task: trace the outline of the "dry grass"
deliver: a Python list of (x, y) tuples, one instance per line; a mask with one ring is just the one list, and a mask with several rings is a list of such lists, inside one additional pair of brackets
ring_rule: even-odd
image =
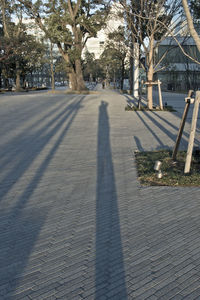
[(166, 111), (174, 112), (177, 110), (174, 110), (172, 106), (164, 106), (163, 109), (164, 110), (162, 110), (158, 107), (154, 108), (151, 110), (148, 107), (140, 105), (142, 106), (139, 108), (136, 106), (135, 105), (131, 107), (128, 104), (125, 108), (126, 111)]
[[(185, 164), (186, 152), (182, 151), (178, 152), (176, 163), (172, 159), (172, 152), (169, 150), (162, 150), (158, 151), (142, 152), (135, 153), (138, 172), (138, 177), (142, 185), (155, 185), (178, 186), (200, 186), (200, 157), (193, 156), (192, 158), (191, 171), (189, 175), (184, 175), (184, 168)], [(162, 161), (161, 169), (163, 176), (161, 179), (157, 178), (157, 173), (154, 169), (154, 165), (157, 160)]]

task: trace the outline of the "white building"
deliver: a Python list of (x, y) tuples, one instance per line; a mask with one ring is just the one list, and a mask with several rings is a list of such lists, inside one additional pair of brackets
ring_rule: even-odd
[(113, 31), (118, 29), (119, 26), (123, 26), (124, 24), (124, 18), (119, 18), (118, 13), (123, 11), (121, 5), (118, 3), (114, 3), (111, 9), (111, 10), (106, 26), (97, 33), (97, 37), (95, 37), (89, 38), (84, 49), (83, 55), (84, 57), (84, 52), (89, 51), (89, 52), (94, 54), (95, 55), (95, 59), (99, 59), (99, 58), (102, 53), (104, 49), (104, 46), (108, 37), (108, 34)]

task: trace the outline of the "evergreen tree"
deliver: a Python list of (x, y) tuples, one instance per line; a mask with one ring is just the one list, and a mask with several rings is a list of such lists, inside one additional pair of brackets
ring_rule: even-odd
[[(112, 64), (112, 68), (114, 67), (115, 72), (114, 77), (116, 78), (117, 71), (119, 72), (120, 86), (121, 90), (123, 90), (123, 85), (125, 73), (125, 60), (127, 56), (128, 52), (127, 41), (125, 40), (125, 36), (124, 27), (119, 25), (118, 29), (113, 31), (108, 34), (108, 38), (104, 52), (101, 57), (105, 59), (106, 54), (107, 56), (107, 63), (111, 66)], [(113, 66), (113, 63), (115, 63), (115, 66)]]
[(106, 17), (109, 10), (107, 1), (103, 0), (78, 0), (74, 1), (70, 0), (57, 0), (51, 1), (49, 0), (44, 3), (41, 1), (36, 1), (19, 0), (26, 8), (27, 12), (36, 22), (50, 40), (57, 45), (58, 48), (67, 65), (67, 70), (72, 89), (79, 91), (85, 89), (85, 86), (83, 78), (81, 59), (83, 49), (88, 38), (95, 37), (97, 33), (105, 23)]
[[(33, 69), (36, 61), (39, 61), (44, 54), (45, 49), (42, 43), (38, 41), (31, 35), (26, 33), (26, 27), (23, 23), (22, 12), (22, 8), (21, 4), (17, 4), (12, 1), (5, 0), (1, 0), (0, 2), (2, 26), (2, 35), (1, 42), (0, 46), (2, 55), (1, 60), (1, 69), (3, 76), (4, 74), (6, 88), (8, 85), (8, 78), (12, 78), (15, 79), (16, 85), (16, 90), (21, 90), (21, 79), (25, 80), (25, 75)], [(12, 16), (15, 16), (15, 22), (12, 21)]]

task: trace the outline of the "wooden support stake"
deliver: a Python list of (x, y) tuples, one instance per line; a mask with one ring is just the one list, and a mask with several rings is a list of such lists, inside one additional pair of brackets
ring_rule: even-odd
[(195, 134), (196, 130), (196, 126), (198, 114), (200, 99), (200, 91), (197, 91), (196, 94), (195, 102), (194, 107), (192, 121), (190, 135), (188, 145), (188, 147), (186, 159), (184, 173), (187, 174), (190, 172), (191, 163), (193, 147), (194, 143)]
[(151, 81), (147, 82), (144, 83), (144, 84), (149, 86), (158, 85), (159, 100), (160, 109), (163, 110), (162, 93), (161, 95), (161, 81), (159, 80), (154, 82), (153, 81), (149, 82)]
[(161, 83), (159, 79), (158, 82), (158, 87), (159, 99), (160, 109), (163, 110), (162, 94), (161, 93)]
[[(172, 156), (173, 161), (174, 160), (176, 160), (176, 156), (178, 151), (179, 146), (182, 136), (183, 131), (185, 124), (186, 120), (190, 105), (190, 100), (188, 99), (185, 106), (182, 118), (180, 125), (179, 131), (177, 137), (175, 145)], [(193, 92), (193, 90), (189, 90), (188, 95), (187, 99), (188, 98), (190, 98)]]

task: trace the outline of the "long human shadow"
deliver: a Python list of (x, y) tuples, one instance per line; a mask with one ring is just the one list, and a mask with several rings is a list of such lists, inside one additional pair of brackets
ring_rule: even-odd
[[(79, 109), (80, 109), (81, 103), (84, 97), (82, 97), (79, 101), (75, 101), (75, 102), (67, 106), (60, 112), (48, 121), (43, 127), (36, 131), (30, 134), (29, 129), (25, 134), (26, 138), (25, 143), (25, 148), (22, 144), (18, 152), (15, 157), (16, 162), (15, 164), (0, 181), (0, 201), (4, 197), (18, 180), (22, 177), (25, 172), (33, 162), (39, 155), (44, 148), (49, 142), (57, 133), (60, 129), (71, 116), (71, 115), (76, 114)], [(16, 142), (15, 140), (12, 147), (13, 148)]]
[[(39, 274), (39, 270), (41, 261), (36, 259), (34, 262), (33, 270), (29, 270), (26, 275), (25, 268), (36, 240), (42, 228), (48, 213), (48, 207), (44, 206), (39, 208), (28, 208), (27, 205), (33, 193), (36, 189), (44, 174), (49, 164), (63, 140), (69, 129), (81, 106), (82, 98), (75, 105), (73, 110), (71, 110), (70, 115), (66, 114), (64, 119), (62, 118), (62, 124), (66, 124), (65, 125), (41, 164), (36, 171), (33, 178), (18, 198), (15, 204), (10, 211), (4, 211), (0, 217), (1, 223), (0, 236), (0, 251), (1, 255), (0, 260), (0, 284), (5, 286), (4, 296), (8, 300), (13, 298), (16, 293), (21, 293), (17, 289), (18, 284), (22, 282), (23, 284), (23, 277), (27, 278), (31, 276), (30, 281), (36, 280)], [(57, 127), (50, 133), (55, 134), (59, 127)], [(30, 290), (26, 292), (30, 294)]]
[(99, 110), (98, 128), (97, 159), (97, 171), (96, 194), (96, 246), (95, 281), (96, 286), (95, 299), (98, 300), (104, 295), (111, 299), (111, 287), (113, 282), (119, 281), (118, 291), (115, 295), (113, 299), (126, 300), (127, 298), (127, 294), (125, 280), (125, 273), (123, 259), (123, 252), (120, 228), (120, 223), (118, 202), (112, 156), (110, 140), (110, 132), (108, 112), (107, 111), (108, 103), (102, 101)]

